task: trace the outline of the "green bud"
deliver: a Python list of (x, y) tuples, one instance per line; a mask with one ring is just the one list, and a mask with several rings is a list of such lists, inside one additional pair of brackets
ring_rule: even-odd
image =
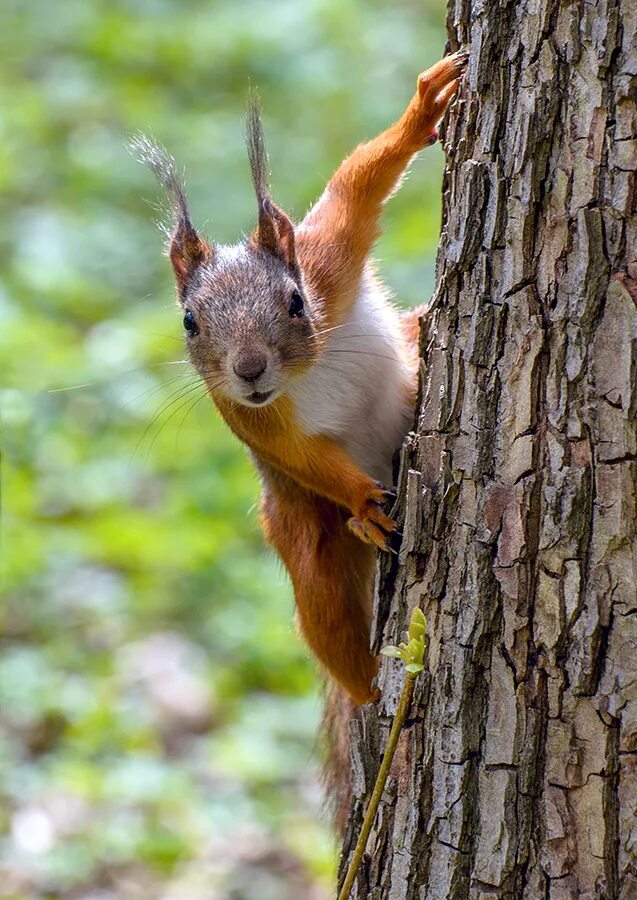
[(426, 644), (426, 638), (427, 628), (424, 613), (419, 608), (415, 608), (412, 612), (408, 629), (405, 633), (405, 640), (397, 646), (390, 645), (381, 650), (381, 654), (387, 657), (398, 658), (402, 659), (408, 672), (415, 674), (424, 670), (424, 655)]

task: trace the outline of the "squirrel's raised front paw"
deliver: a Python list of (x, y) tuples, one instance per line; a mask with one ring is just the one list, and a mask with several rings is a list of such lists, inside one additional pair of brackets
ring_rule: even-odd
[(398, 531), (398, 525), (383, 510), (383, 506), (390, 500), (395, 499), (395, 495), (381, 485), (377, 485), (368, 491), (360, 508), (358, 514), (349, 519), (347, 523), (349, 529), (358, 537), (364, 541), (375, 545), (380, 549), (391, 552), (395, 552), (391, 539)]
[(418, 80), (418, 93), (420, 100), (420, 115), (424, 119), (423, 123), (425, 130), (432, 128), (425, 142), (429, 144), (436, 142), (437, 136), (434, 126), (442, 117), (447, 106), (457, 91), (460, 83), (461, 76), (466, 68), (469, 54), (464, 51), (457, 51), (437, 63), (429, 69), (419, 75)]

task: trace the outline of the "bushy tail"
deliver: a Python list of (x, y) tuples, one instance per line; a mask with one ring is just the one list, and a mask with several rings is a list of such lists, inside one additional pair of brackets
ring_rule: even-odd
[(350, 756), (350, 723), (360, 715), (360, 708), (343, 688), (330, 679), (325, 687), (325, 700), (323, 722), (321, 733), (325, 742), (325, 761), (323, 769), (323, 782), (326, 805), (337, 833), (342, 837), (348, 820), (352, 802), (352, 770)]
[(417, 353), (418, 349), (420, 334), (420, 320), (422, 316), (426, 320), (431, 314), (431, 306), (428, 304), (424, 304), (417, 307), (407, 309), (401, 312), (400, 317), (400, 322), (401, 328), (409, 346), (413, 348)]

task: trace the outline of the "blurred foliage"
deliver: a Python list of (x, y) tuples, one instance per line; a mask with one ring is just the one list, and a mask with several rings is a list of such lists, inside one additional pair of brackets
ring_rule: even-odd
[[(194, 220), (218, 241), (231, 241), (252, 227), (255, 214), (243, 144), (243, 108), (250, 83), (261, 91), (276, 199), (297, 216), (317, 197), (329, 174), (356, 142), (386, 126), (410, 97), (417, 73), (441, 55), (444, 45), (442, 0), (306, 0), (302, 3), (258, 0), (63, 0), (5, 0), (0, 15), (0, 260), (0, 363), (2, 375), (2, 655), (0, 659), (0, 895), (10, 897), (279, 900), (328, 897), (336, 853), (320, 809), (315, 738), (320, 709), (314, 669), (293, 629), (293, 600), (284, 573), (262, 544), (255, 509), (259, 486), (246, 454), (221, 423), (180, 360), (185, 356), (170, 274), (154, 224), (158, 193), (149, 174), (126, 155), (125, 142), (138, 129), (161, 139), (186, 170)], [(379, 253), (384, 274), (404, 304), (422, 301), (431, 291), (440, 212), (441, 150), (436, 147), (415, 164), (411, 183), (390, 205)]]

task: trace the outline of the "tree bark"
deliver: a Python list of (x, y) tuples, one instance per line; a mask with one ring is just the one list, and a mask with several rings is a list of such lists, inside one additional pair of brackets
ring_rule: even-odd
[[(418, 681), (414, 701), (352, 897), (379, 900), (470, 898), (637, 898), (637, 359), (637, 289), (636, 144), (637, 6), (634, 0), (598, 0), (594, 2), (449, 0), (448, 25), (451, 47), (471, 47), (467, 80), (445, 130), (448, 164), (433, 313), (423, 328), (423, 376), (417, 426), (401, 450), (399, 512), (404, 535), (399, 558), (381, 563), (376, 594), (374, 647), (398, 643), (414, 606), (421, 605), (429, 624), (427, 671)], [(356, 796), (343, 852), (342, 872), (355, 841), (404, 678), (399, 662), (385, 659), (380, 676), (381, 702), (367, 708), (351, 734)]]

